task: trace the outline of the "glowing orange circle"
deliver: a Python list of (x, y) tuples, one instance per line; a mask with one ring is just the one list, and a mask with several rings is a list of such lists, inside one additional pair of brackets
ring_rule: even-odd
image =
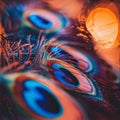
[(118, 35), (119, 24), (118, 20), (116, 16), (110, 9), (106, 8), (97, 8), (92, 11), (91, 12), (88, 17), (86, 23), (87, 28), (91, 34), (92, 34), (95, 39), (96, 42), (105, 48), (109, 48), (114, 46), (116, 39)]

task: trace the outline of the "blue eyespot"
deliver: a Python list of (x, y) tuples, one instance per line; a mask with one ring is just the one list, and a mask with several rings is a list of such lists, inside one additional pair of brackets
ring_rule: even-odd
[(49, 118), (56, 118), (60, 116), (62, 114), (63, 110), (62, 106), (61, 105), (56, 97), (49, 88), (44, 85), (41, 83), (36, 81), (30, 80), (29, 79), (24, 81), (24, 90), (22, 92), (23, 97), (25, 102), (30, 109), (37, 114), (44, 117)]
[(40, 29), (48, 29), (52, 28), (53, 25), (52, 22), (49, 21), (37, 15), (33, 14), (31, 14), (28, 18), (29, 21), (34, 25), (36, 25), (34, 26)]
[(64, 84), (70, 87), (75, 87), (75, 88), (79, 86), (80, 85), (79, 82), (75, 76), (69, 71), (64, 67), (61, 65), (57, 63), (54, 63), (52, 66), (54, 70), (54, 74), (57, 79)]
[(75, 67), (86, 73), (88, 73), (92, 75), (98, 72), (98, 67), (95, 61), (92, 57), (93, 56), (91, 56), (84, 52), (79, 51), (81, 52), (79, 52), (76, 50), (69, 47), (64, 47), (66, 46), (60, 47), (57, 45), (49, 45), (47, 46), (46, 44), (46, 49), (50, 56), (50, 57), (54, 57), (58, 59), (58, 58), (66, 62), (68, 62)]
[(78, 61), (71, 55), (67, 52), (61, 48), (60, 47), (52, 46), (50, 49), (50, 51), (53, 55), (54, 56), (68, 62), (68, 61), (76, 66), (78, 66)]
[(51, 49), (51, 53), (52, 52), (58, 57), (62, 55), (61, 52), (61, 48), (57, 47), (53, 47), (52, 45)]

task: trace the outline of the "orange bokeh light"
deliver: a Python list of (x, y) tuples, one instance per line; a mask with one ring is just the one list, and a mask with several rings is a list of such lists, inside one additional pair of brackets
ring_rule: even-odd
[(104, 48), (108, 48), (115, 47), (117, 43), (117, 38), (119, 30), (119, 22), (116, 16), (110, 9), (106, 8), (99, 7), (97, 8), (92, 11), (91, 12), (88, 17), (86, 23), (87, 28), (91, 34), (92, 34), (95, 39), (95, 42), (99, 45)]
[[(0, 34), (2, 35), (4, 32), (4, 27), (3, 29), (2, 25), (0, 21)], [(0, 57), (2, 52), (1, 48), (0, 46)], [(0, 43), (2, 39), (0, 35)]]

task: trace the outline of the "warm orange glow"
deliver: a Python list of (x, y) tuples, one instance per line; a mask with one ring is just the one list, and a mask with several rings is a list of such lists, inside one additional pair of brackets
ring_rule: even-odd
[(106, 8), (99, 8), (101, 7), (94, 9), (89, 15), (87, 19), (86, 24), (87, 28), (91, 34), (92, 34), (95, 39), (96, 43), (104, 48), (109, 48), (114, 47), (117, 40), (117, 38), (119, 30), (119, 22), (116, 16), (115, 15), (110, 9)]
[[(4, 32), (4, 30), (0, 22), (0, 34), (3, 34)], [(1, 38), (0, 36), (0, 40), (1, 42)]]
[[(0, 34), (3, 34), (4, 32), (4, 30), (1, 23), (0, 24)], [(1, 47), (0, 49), (0, 57), (1, 55)], [(0, 35), (0, 42), (2, 40)]]
[(76, 17), (81, 14), (81, 11), (83, 10), (81, 10), (83, 6), (84, 1), (82, 0), (77, 1), (79, 0), (46, 0), (46, 1), (51, 7), (56, 9), (64, 13), (66, 14), (64, 15), (67, 15), (69, 17)]

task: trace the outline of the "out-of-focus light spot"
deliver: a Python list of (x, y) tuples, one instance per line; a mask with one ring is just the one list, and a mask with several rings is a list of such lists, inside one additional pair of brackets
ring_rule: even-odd
[[(3, 29), (1, 22), (0, 25), (0, 43), (2, 41), (2, 37), (1, 36), (4, 32), (4, 27)], [(2, 51), (0, 46), (0, 48), (0, 55), (1, 57), (1, 53)]]
[(83, 0), (61, 0), (63, 1), (59, 0), (46, 0), (47, 3), (53, 8), (57, 9), (63, 13), (64, 13), (69, 17), (76, 17), (81, 14), (81, 11), (83, 10), (81, 10), (83, 6), (84, 2)]
[(101, 46), (105, 48), (115, 47), (114, 46), (115, 42), (117, 38), (119, 26), (118, 20), (114, 13), (109, 9), (107, 8), (97, 8), (92, 11), (91, 12), (88, 17), (86, 23), (87, 28), (94, 37), (96, 42)]
[[(0, 24), (0, 34), (1, 36), (4, 32), (4, 29), (1, 23)], [(2, 40), (0, 36), (0, 42)]]

